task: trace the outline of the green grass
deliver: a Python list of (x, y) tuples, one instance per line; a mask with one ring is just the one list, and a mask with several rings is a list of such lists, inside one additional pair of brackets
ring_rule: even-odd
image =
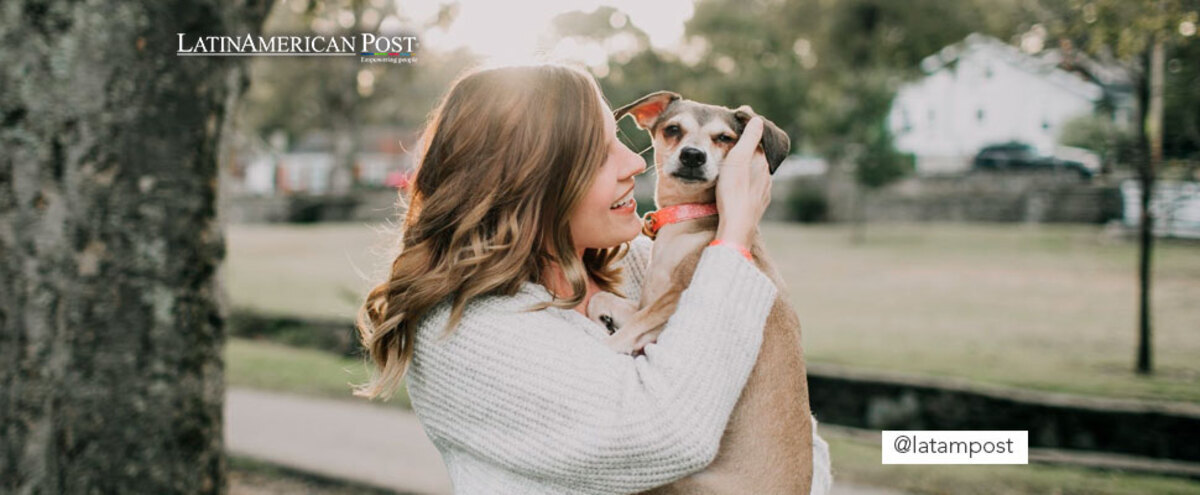
[[(1146, 378), (1133, 373), (1137, 315), (1136, 243), (1109, 238), (1096, 226), (962, 224), (870, 225), (865, 245), (850, 244), (848, 226), (767, 223), (762, 228), (767, 247), (785, 279), (802, 322), (806, 355), (811, 362), (930, 375), (962, 377), (976, 382), (1082, 394), (1200, 402), (1200, 245), (1159, 242), (1155, 251), (1153, 306), (1155, 374)], [(223, 277), (234, 305), (283, 314), (351, 318), (372, 282), (381, 282), (395, 238), (366, 224), (320, 224), (308, 226), (231, 226), (228, 232), (229, 251)]]
[(270, 313), (302, 316), (351, 319), (373, 282), (382, 282), (388, 268), (387, 253), (395, 239), (366, 224), (322, 224), (303, 225), (232, 225), (227, 228), (227, 253), (222, 276), (234, 304)]
[(917, 494), (1038, 494), (1086, 494), (1091, 495), (1122, 494), (1192, 494), (1200, 492), (1200, 482), (1177, 478), (1070, 467), (1035, 464), (1025, 465), (883, 465), (881, 461), (881, 445), (877, 440), (872, 441), (843, 433), (833, 428), (824, 428), (821, 435), (830, 445), (835, 483), (845, 481), (874, 486), (889, 487)]
[[(364, 360), (342, 357), (329, 352), (295, 348), (265, 341), (241, 339), (230, 339), (225, 347), (226, 380), (229, 385), (315, 396), (362, 401), (367, 399), (352, 396), (352, 385), (364, 383), (368, 377)], [(410, 404), (405, 388), (401, 387), (391, 399), (385, 402), (379, 399), (370, 402), (408, 409)]]
[(1200, 245), (1161, 243), (1155, 254), (1152, 297), (1156, 373), (1148, 378), (1133, 373), (1137, 314), (1136, 245), (1108, 238), (1095, 226), (908, 225), (871, 226), (864, 246), (849, 243), (845, 227), (800, 228), (777, 224), (764, 227), (766, 242), (790, 288), (792, 300), (801, 317), (807, 357), (813, 362), (932, 375), (962, 377), (976, 382), (1084, 394), (1200, 402), (1200, 252)]

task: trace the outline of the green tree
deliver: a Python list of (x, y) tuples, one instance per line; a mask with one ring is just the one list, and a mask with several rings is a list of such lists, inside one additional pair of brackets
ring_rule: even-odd
[(866, 217), (864, 209), (869, 192), (877, 190), (898, 180), (913, 171), (913, 159), (911, 155), (898, 152), (895, 148), (892, 134), (885, 122), (879, 121), (877, 125), (866, 129), (863, 143), (854, 159), (855, 167), (855, 180), (859, 186), (856, 203), (857, 213), (855, 217), (856, 226), (851, 237), (855, 243), (865, 242)]
[(1087, 149), (1097, 153), (1100, 159), (1102, 173), (1107, 173), (1113, 170), (1114, 166), (1119, 163), (1130, 163), (1133, 159), (1131, 152), (1135, 145), (1135, 138), (1134, 133), (1113, 121), (1111, 117), (1098, 114), (1080, 116), (1066, 122), (1058, 141), (1065, 145)]
[[(438, 98), (461, 71), (476, 62), (474, 55), (460, 51), (421, 58), (418, 64), (363, 64), (355, 57), (259, 57), (251, 63), (252, 85), (240, 114), (241, 131), (266, 138), (277, 131), (294, 138), (311, 131), (328, 131), (332, 137), (334, 165), (328, 178), (332, 194), (346, 194), (353, 185), (353, 161), (363, 145), (359, 141), (361, 128), (373, 125), (419, 126)], [(309, 2), (276, 3), (264, 26), (265, 33), (322, 32), (400, 34), (381, 31), (386, 22), (410, 26), (419, 31), (453, 23), (455, 8), (446, 5), (428, 19), (411, 19), (404, 17), (404, 9), (393, 2), (372, 2), (364, 0), (317, 0)], [(425, 48), (418, 46), (418, 56)]]
[[(1166, 52), (1174, 46), (1189, 45), (1192, 41), (1200, 3), (1196, 0), (1043, 0), (1033, 4), (1037, 16), (1052, 35), (1071, 42), (1069, 46), (1077, 46), (1094, 55), (1115, 58), (1132, 77), (1139, 103), (1136, 130), (1137, 139), (1134, 153), (1141, 194), (1141, 205), (1139, 256), (1139, 321), (1138, 344), (1135, 369), (1140, 374), (1152, 373), (1150, 292), (1154, 218), (1150, 207), (1156, 176), (1163, 157), (1164, 87)], [(1186, 34), (1183, 23), (1192, 23), (1192, 34)]]
[[(1163, 144), (1164, 157), (1172, 157), (1190, 161), (1193, 165), (1200, 161), (1200, 43), (1193, 41), (1175, 43), (1167, 59), (1164, 85)], [(1200, 29), (1200, 14), (1192, 12), (1184, 17), (1193, 24), (1191, 29)], [(1194, 34), (1187, 38), (1194, 39), (1198, 34)]]

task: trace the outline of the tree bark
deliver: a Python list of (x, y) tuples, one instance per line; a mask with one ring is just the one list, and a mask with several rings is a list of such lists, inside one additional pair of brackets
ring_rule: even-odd
[(0, 187), (0, 493), (225, 493), (222, 431), (224, 314), (216, 302), (214, 273), (224, 253), (224, 239), (215, 220), (218, 142), (225, 120), (247, 81), (238, 58), (176, 57), (177, 33), (228, 35), (257, 31), (269, 7), (269, 0), (155, 0), (125, 1), (7, 0), (0, 9)]

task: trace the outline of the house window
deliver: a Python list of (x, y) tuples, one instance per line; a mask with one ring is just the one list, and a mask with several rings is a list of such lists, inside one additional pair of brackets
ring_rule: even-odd
[(1052, 126), (1051, 125), (1047, 120), (1043, 119), (1042, 123), (1042, 127), (1044, 131), (1049, 132)]
[(985, 113), (983, 109), (978, 109), (976, 114), (977, 120), (977, 121), (982, 123), (984, 121), (985, 117)]

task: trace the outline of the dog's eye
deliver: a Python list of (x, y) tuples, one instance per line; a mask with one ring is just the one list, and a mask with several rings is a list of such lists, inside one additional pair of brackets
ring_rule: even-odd
[(728, 134), (721, 134), (716, 137), (716, 141), (723, 143), (731, 143), (735, 141), (734, 137)]
[(678, 136), (681, 131), (680, 126), (673, 124), (666, 126), (663, 130), (663, 135), (670, 137)]

